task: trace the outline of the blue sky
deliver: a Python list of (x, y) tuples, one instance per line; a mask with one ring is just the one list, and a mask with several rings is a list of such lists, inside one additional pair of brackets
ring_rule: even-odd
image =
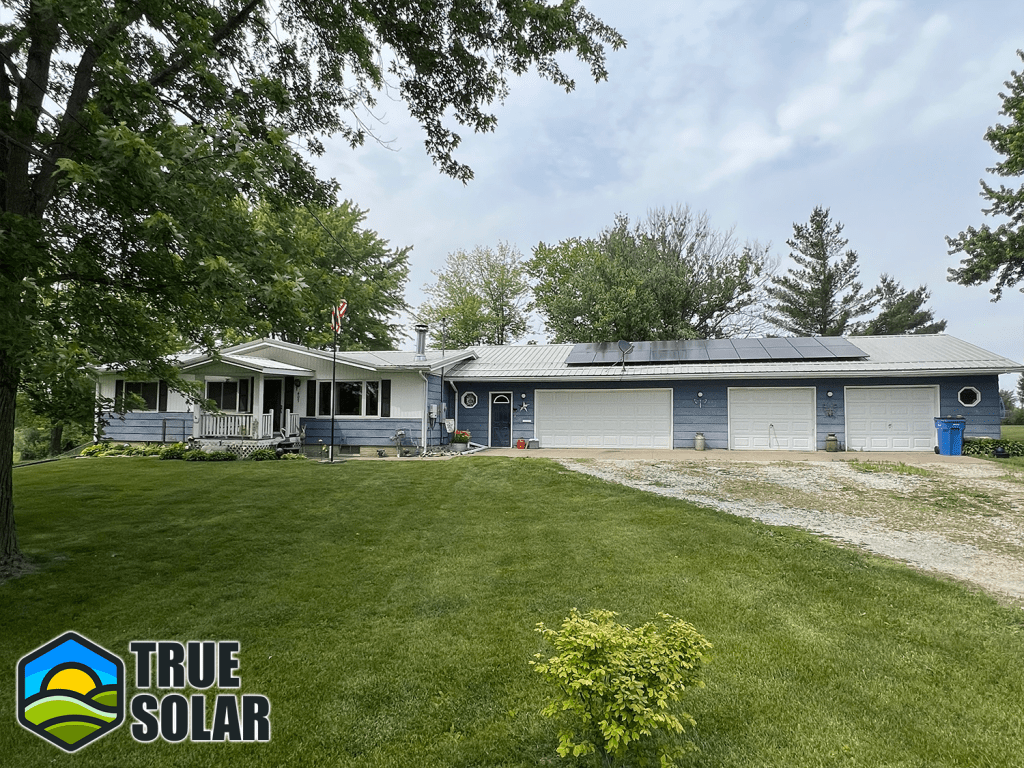
[(1014, 288), (994, 305), (986, 287), (968, 288), (947, 282), (946, 271), (958, 258), (948, 255), (944, 237), (984, 221), (978, 181), (999, 158), (983, 139), (986, 128), (999, 120), (1000, 91), (1011, 70), (1024, 67), (1014, 51), (1024, 47), (1024, 4), (991, 1), (923, 2), (872, 0), (827, 3), (738, 1), (626, 3), (588, 0), (585, 5), (626, 37), (628, 48), (608, 55), (609, 80), (595, 85), (580, 64), (571, 66), (578, 88), (570, 94), (532, 75), (513, 82), (511, 96), (495, 109), (500, 122), (495, 133), (465, 136), (457, 157), (471, 166), (477, 177), (466, 186), (438, 173), (423, 150), (423, 134), (400, 101), (381, 100), (377, 133), (388, 147), (372, 142), (354, 152), (341, 142), (329, 142), (318, 167), (341, 183), (343, 195), (369, 211), (366, 224), (397, 246), (413, 245), (407, 300), (414, 306), (424, 300), (422, 289), (452, 250), (508, 241), (528, 256), (537, 243), (598, 234), (621, 211), (635, 220), (651, 208), (685, 204), (709, 214), (716, 228), (734, 228), (738, 238), (770, 242), (783, 272), (790, 263), (786, 244), (794, 222), (806, 222), (816, 204), (828, 207), (859, 257), (863, 283), (873, 286), (885, 271), (910, 288), (927, 283), (936, 315), (948, 321), (947, 332), (1018, 361), (1024, 356), (1024, 296)]

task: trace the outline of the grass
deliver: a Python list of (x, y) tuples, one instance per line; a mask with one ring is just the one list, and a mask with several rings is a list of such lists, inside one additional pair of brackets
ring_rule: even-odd
[(1008, 440), (1024, 441), (1024, 425), (1001, 425), (1001, 438)]
[[(270, 696), (273, 739), (265, 745), (134, 743), (126, 725), (73, 756), (78, 766), (501, 766), (574, 765), (557, 759), (555, 725), (538, 714), (549, 692), (527, 662), (542, 646), (534, 624), (557, 625), (572, 607), (618, 610), (624, 622), (641, 623), (663, 610), (693, 623), (715, 646), (705, 688), (683, 702), (698, 724), (691, 736), (700, 749), (684, 766), (1018, 766), (1024, 753), (1024, 619), (1021, 612), (954, 584), (787, 529), (775, 528), (592, 479), (539, 459), (476, 457), (447, 462), (349, 462), (335, 467), (303, 462), (189, 464), (142, 459), (78, 460), (20, 468), (14, 475), (21, 546), (42, 566), (38, 572), (0, 585), (0, 665), (11, 677), (20, 656), (71, 628), (125, 657), (131, 682), (135, 664), (127, 649), (130, 639), (238, 639), (242, 691)], [(14, 695), (0, 697), (0, 755), (17, 755), (18, 766), (50, 765), (68, 757), (15, 724)]]
[(924, 476), (930, 476), (935, 473), (923, 467), (912, 465), (908, 465), (902, 462), (876, 462), (855, 460), (848, 463), (852, 468), (858, 471), (867, 473), (884, 472), (898, 474)]

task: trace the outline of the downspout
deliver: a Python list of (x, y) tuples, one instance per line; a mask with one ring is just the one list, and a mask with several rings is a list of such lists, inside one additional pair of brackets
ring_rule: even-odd
[(427, 426), (429, 406), (429, 380), (428, 375), (420, 369), (419, 373), (425, 382), (424, 391), (424, 409), (422, 414), (421, 427), (422, 453), (425, 454), (428, 448), (427, 444), (428, 430)]
[(449, 380), (449, 384), (455, 393), (454, 404), (453, 411), (454, 409), (455, 431), (458, 431), (458, 409), (460, 393), (454, 381)]

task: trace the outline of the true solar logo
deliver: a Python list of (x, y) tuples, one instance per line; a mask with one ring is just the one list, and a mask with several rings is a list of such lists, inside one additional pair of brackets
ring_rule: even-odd
[[(265, 695), (237, 693), (242, 683), (237, 673), (240, 644), (235, 641), (132, 641), (128, 647), (136, 662), (135, 687), (141, 691), (132, 695), (129, 708), (133, 721), (129, 731), (135, 740), (144, 743), (162, 739), (168, 742), (266, 742), (270, 740), (270, 702)], [(126, 666), (121, 658), (75, 632), (68, 632), (25, 655), (17, 664), (17, 720), (24, 728), (63, 750), (72, 753), (117, 728), (125, 720), (126, 698)], [(207, 693), (180, 693), (186, 689), (205, 692), (213, 688), (218, 691), (209, 708)]]
[[(266, 696), (251, 694), (217, 694), (210, 725), (206, 726), (206, 695), (200, 694), (167, 693), (160, 697), (150, 693), (139, 693), (132, 697), (131, 713), (135, 721), (131, 727), (132, 737), (141, 742), (151, 742), (160, 737), (169, 742), (179, 742), (188, 739), (195, 742), (265, 742), (270, 740), (270, 703)], [(239, 649), (239, 643), (232, 641), (189, 641), (186, 645), (172, 641), (132, 641), (129, 648), (136, 658), (136, 688), (147, 689), (153, 684), (152, 665), (156, 667), (156, 688), (162, 690), (192, 688), (203, 690), (215, 685), (220, 689), (239, 689), (241, 679), (233, 672), (240, 665), (234, 655)]]
[(117, 728), (124, 720), (125, 675), (124, 664), (120, 658), (75, 632), (68, 632), (25, 655), (17, 664), (17, 720), (23, 727), (67, 752), (74, 752)]

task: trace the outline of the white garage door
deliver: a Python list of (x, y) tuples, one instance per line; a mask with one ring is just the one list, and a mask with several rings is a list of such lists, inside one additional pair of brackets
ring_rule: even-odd
[(555, 447), (672, 448), (672, 391), (668, 389), (635, 389), (631, 390), (536, 390), (536, 436), (542, 448)]
[(732, 450), (815, 450), (815, 391), (812, 387), (777, 388), (773, 387), (729, 388), (729, 445)]
[(937, 444), (933, 418), (937, 415), (937, 387), (849, 387), (845, 388), (847, 448), (869, 451), (930, 451)]

